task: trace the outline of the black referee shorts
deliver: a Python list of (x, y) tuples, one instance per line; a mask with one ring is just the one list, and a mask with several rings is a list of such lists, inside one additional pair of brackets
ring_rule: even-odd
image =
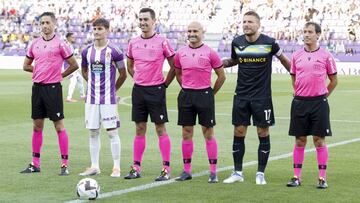
[(253, 100), (243, 99), (242, 97), (235, 95), (233, 99), (232, 122), (235, 127), (240, 125), (247, 126), (251, 124), (250, 119), (252, 116), (253, 125), (259, 127), (267, 127), (271, 126), (275, 124), (275, 120), (273, 106), (271, 97), (262, 99), (257, 99)]
[(60, 83), (44, 84), (38, 83), (34, 83), (32, 87), (32, 110), (31, 119), (39, 119), (48, 118), (53, 121), (58, 121), (64, 118), (63, 108), (63, 104), (62, 87)]
[(332, 134), (330, 126), (330, 111), (328, 101), (326, 96), (309, 97), (303, 97), (295, 96), (292, 102), (291, 107), (291, 117), (289, 131), (289, 135), (294, 136), (306, 136), (310, 135), (323, 136), (331, 136)]
[(151, 122), (158, 124), (162, 124), (163, 123), (168, 122), (168, 119), (166, 103), (166, 89), (164, 84), (152, 86), (141, 86), (136, 84), (133, 86), (132, 97), (132, 121), (137, 123), (142, 122), (147, 122), (149, 113), (150, 114)]
[(212, 88), (209, 88), (197, 90), (189, 89), (182, 89), (178, 96), (178, 125), (185, 126), (194, 126), (196, 123), (196, 116), (198, 115), (199, 120), (199, 124), (206, 127), (212, 127), (216, 125), (215, 118), (215, 111), (214, 96)]

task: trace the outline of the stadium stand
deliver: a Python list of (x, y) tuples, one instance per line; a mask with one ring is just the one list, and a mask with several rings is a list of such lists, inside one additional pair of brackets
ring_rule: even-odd
[(39, 36), (38, 16), (44, 11), (53, 11), (58, 19), (57, 31), (62, 37), (68, 32), (74, 32), (76, 36), (76, 46), (79, 50), (91, 42), (92, 33), (90, 27), (92, 21), (100, 16), (111, 20), (112, 28), (109, 38), (125, 50), (129, 39), (139, 34), (136, 21), (138, 12), (141, 7), (151, 7), (157, 11), (157, 32), (167, 36), (175, 49), (177, 49), (186, 43), (186, 25), (191, 21), (196, 20), (201, 22), (208, 28), (213, 27), (208, 32), (206, 38), (211, 45), (223, 56), (229, 56), (231, 41), (234, 36), (242, 34), (242, 15), (249, 10), (255, 10), (262, 16), (262, 32), (276, 38), (283, 49), (289, 55), (295, 50), (302, 46), (301, 32), (303, 24), (307, 21), (314, 21), (322, 24), (323, 32), (319, 44), (334, 53), (336, 58), (341, 61), (359, 61), (360, 51), (360, 0), (343, 1), (339, 0), (302, 0), (298, 1), (288, 0), (286, 2), (278, 0), (164, 0), (144, 0), (138, 1), (124, 0), (120, 1), (110, 0), (75, 0), (71, 1), (37, 0), (18, 0), (16, 1), (4, 1), (0, 7), (0, 29), (2, 30), (0, 44), (0, 55), (10, 56), (15, 55), (23, 56), (30, 40)]

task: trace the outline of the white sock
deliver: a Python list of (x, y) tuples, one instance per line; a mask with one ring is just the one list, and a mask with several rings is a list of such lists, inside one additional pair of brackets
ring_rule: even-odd
[(89, 143), (90, 152), (91, 160), (91, 168), (98, 168), (99, 170), (99, 155), (101, 147), (100, 134), (99, 129), (95, 129), (97, 130), (90, 130)]
[(77, 80), (75, 75), (74, 75), (70, 78), (70, 82), (68, 88), (68, 92), (67, 99), (72, 99), (73, 94), (76, 86)]
[(77, 78), (77, 83), (79, 90), (81, 98), (82, 97), (86, 96), (85, 95), (84, 92), (84, 88), (82, 76), (80, 75), (78, 75)]
[(114, 165), (113, 168), (117, 168), (120, 169), (120, 162), (121, 146), (121, 142), (118, 134), (118, 130), (117, 129), (113, 130), (107, 131), (110, 141), (111, 149), (113, 160)]

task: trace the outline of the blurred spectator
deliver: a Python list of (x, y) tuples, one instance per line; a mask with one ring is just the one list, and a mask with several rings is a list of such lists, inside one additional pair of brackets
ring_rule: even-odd
[(57, 33), (62, 36), (68, 32), (74, 32), (76, 37), (76, 48), (80, 49), (91, 42), (92, 35), (91, 24), (93, 20), (99, 17), (103, 17), (110, 20), (111, 24), (112, 40), (125, 50), (128, 40), (132, 37), (138, 35), (137, 14), (141, 7), (151, 7), (156, 11), (158, 20), (156, 28), (157, 32), (171, 37), (175, 47), (180, 47), (186, 43), (186, 25), (191, 21), (200, 21), (206, 26), (213, 22), (218, 12), (224, 4), (231, 7), (224, 23), (219, 33), (222, 37), (218, 50), (228, 53), (231, 41), (234, 36), (242, 34), (242, 15), (249, 10), (254, 10), (261, 14), (262, 32), (275, 38), (287, 46), (286, 50), (290, 52), (298, 45), (303, 44), (301, 36), (302, 26), (306, 21), (315, 21), (322, 25), (323, 31), (319, 42), (333, 51), (337, 50), (335, 42), (350, 41), (341, 45), (341, 51), (349, 53), (356, 53), (357, 48), (353, 48), (360, 35), (360, 0), (285, 0), (237, 0), (233, 1), (223, 0), (141, 0), (138, 1), (128, 0), (119, 1), (115, 0), (76, 0), (68, 1), (42, 0), (38, 1), (32, 0), (17, 0), (15, 1), (2, 1), (0, 8), (0, 21), (1, 39), (0, 50), (9, 50), (27, 47), (30, 40), (39, 36), (38, 16), (45, 10), (53, 11), (58, 18), (57, 27)]

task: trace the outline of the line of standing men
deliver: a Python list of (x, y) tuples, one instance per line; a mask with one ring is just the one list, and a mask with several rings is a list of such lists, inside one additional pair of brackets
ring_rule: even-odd
[[(191, 159), (193, 151), (193, 127), (196, 123), (197, 115), (205, 139), (210, 168), (209, 184), (218, 182), (216, 173), (217, 155), (217, 142), (214, 135), (215, 117), (214, 95), (218, 92), (225, 80), (224, 68), (238, 65), (238, 77), (233, 104), (232, 122), (234, 126), (233, 155), (234, 163), (234, 171), (229, 178), (225, 179), (224, 183), (244, 182), (242, 166), (245, 149), (244, 139), (252, 117), (259, 138), (258, 157), (258, 171), (255, 178), (256, 184), (262, 185), (266, 184), (264, 173), (270, 153), (270, 144), (269, 127), (275, 123), (271, 92), (271, 70), (272, 56), (276, 56), (287, 70), (291, 72), (295, 94), (291, 112), (291, 120), (289, 134), (296, 136), (296, 144), (294, 148), (294, 178), (286, 185), (295, 187), (300, 185), (300, 172), (307, 135), (314, 135), (314, 142), (317, 148), (320, 173), (318, 188), (327, 188), (325, 173), (327, 161), (327, 150), (324, 137), (331, 135), (329, 116), (329, 108), (326, 97), (332, 92), (337, 83), (335, 63), (331, 55), (316, 44), (322, 28), (316, 23), (306, 24), (304, 30), (304, 49), (294, 55), (291, 64), (274, 39), (260, 33), (260, 17), (256, 12), (250, 11), (244, 14), (243, 23), (244, 35), (237, 37), (233, 40), (231, 58), (221, 61), (217, 53), (202, 42), (204, 30), (199, 22), (191, 22), (188, 27), (189, 46), (183, 47), (175, 54), (167, 39), (155, 33), (155, 12), (149, 8), (142, 8), (139, 14), (139, 24), (142, 34), (129, 42), (127, 53), (127, 71), (135, 79), (132, 94), (132, 119), (135, 123), (136, 131), (134, 141), (133, 164), (125, 179), (141, 178), (141, 165), (146, 143), (147, 118), (149, 114), (158, 135), (160, 152), (163, 160), (161, 173), (155, 181), (165, 181), (170, 179), (170, 162), (171, 142), (164, 125), (168, 120), (166, 105), (166, 89), (175, 77), (182, 88), (178, 96), (178, 125), (182, 125), (182, 150), (184, 169), (182, 173), (176, 180), (181, 181), (192, 179), (191, 172)], [(90, 146), (91, 166), (79, 175), (85, 176), (99, 174), (100, 126), (106, 129), (109, 136), (114, 163), (112, 177), (120, 177), (120, 157), (121, 145), (117, 130), (120, 125), (117, 109), (116, 92), (126, 79), (126, 71), (123, 53), (108, 41), (109, 24), (107, 20), (101, 18), (94, 21), (94, 43), (82, 51), (82, 73), (88, 84), (85, 109), (85, 123), (90, 132), (89, 140)], [(68, 175), (68, 139), (63, 123), (63, 106), (60, 80), (78, 68), (69, 47), (54, 34), (56, 20), (53, 13), (45, 12), (40, 17), (43, 37), (34, 40), (28, 51), (24, 64), (24, 71), (33, 72), (32, 116), (34, 125), (33, 140), (33, 161), (22, 173), (40, 172), (40, 155), (44, 118), (48, 117), (52, 120), (58, 133), (62, 162), (60, 175)], [(171, 68), (165, 80), (162, 71), (163, 63), (166, 58)], [(61, 74), (61, 64), (66, 59), (70, 67)], [(211, 75), (213, 68), (217, 76), (213, 89), (211, 85)], [(326, 86), (326, 76), (331, 82)], [(120, 75), (116, 81), (116, 69)], [(35, 69), (31, 64), (35, 59)], [(319, 83), (313, 83), (315, 77)]]

